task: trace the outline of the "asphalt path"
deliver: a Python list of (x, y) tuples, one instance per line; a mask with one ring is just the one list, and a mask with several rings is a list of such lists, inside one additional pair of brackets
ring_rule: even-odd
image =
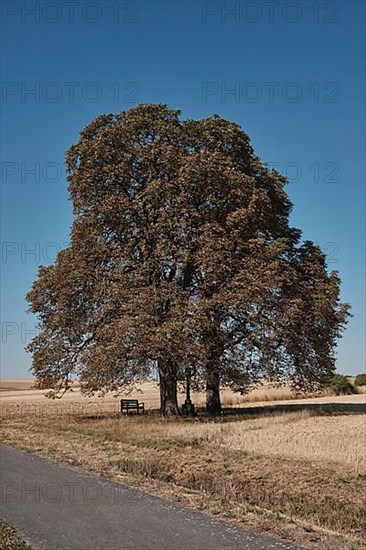
[(0, 516), (17, 531), (20, 536), (35, 548), (47, 550), (241, 550), (294, 550), (298, 547), (240, 528), (221, 520), (217, 520), (199, 512), (176, 505), (157, 497), (151, 496), (122, 484), (112, 482), (4, 445), (0, 445), (1, 487)]

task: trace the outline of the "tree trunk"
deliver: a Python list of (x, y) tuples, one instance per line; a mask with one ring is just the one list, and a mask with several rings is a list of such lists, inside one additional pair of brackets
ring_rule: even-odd
[(217, 369), (213, 370), (209, 370), (207, 373), (206, 384), (206, 412), (211, 415), (216, 415), (221, 413), (220, 387), (220, 377)]
[(166, 416), (179, 414), (178, 402), (177, 397), (177, 379), (174, 373), (173, 373), (168, 370), (159, 367), (159, 373), (160, 395), (160, 410), (162, 414)]

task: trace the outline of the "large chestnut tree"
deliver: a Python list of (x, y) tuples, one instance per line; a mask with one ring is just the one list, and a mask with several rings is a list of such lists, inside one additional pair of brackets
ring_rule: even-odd
[(31, 311), (39, 317), (40, 331), (28, 347), (34, 356), (32, 369), (40, 388), (68, 389), (72, 376), (78, 376), (84, 392), (117, 391), (158, 371), (162, 413), (178, 414), (177, 384), (183, 372), (188, 372), (196, 386), (205, 385), (208, 413), (220, 413), (220, 388), (224, 386), (243, 392), (263, 377), (274, 381), (289, 379), (296, 388), (315, 387), (325, 376), (334, 372), (336, 342), (347, 320), (349, 306), (339, 301), (340, 280), (336, 272), (328, 273), (324, 254), (314, 243), (301, 240), (301, 232), (289, 226), (291, 204), (284, 190), (285, 178), (262, 163), (254, 153), (248, 137), (238, 125), (216, 116), (201, 120), (181, 120), (179, 111), (169, 109), (164, 105), (141, 105), (128, 111), (98, 117), (81, 132), (79, 141), (69, 149), (66, 156), (70, 196), (75, 214), (69, 247), (59, 253), (54, 265), (39, 268), (38, 277), (27, 297)]

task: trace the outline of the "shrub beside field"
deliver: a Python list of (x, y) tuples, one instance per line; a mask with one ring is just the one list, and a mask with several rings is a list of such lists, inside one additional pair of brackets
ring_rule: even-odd
[(343, 395), (350, 395), (358, 393), (354, 386), (348, 377), (341, 374), (336, 374), (332, 376), (327, 378), (326, 379), (323, 384), (323, 388), (325, 392), (329, 394), (338, 396)]

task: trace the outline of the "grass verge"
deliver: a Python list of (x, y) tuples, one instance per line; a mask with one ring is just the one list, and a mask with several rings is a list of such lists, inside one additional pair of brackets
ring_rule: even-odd
[(30, 546), (19, 538), (16, 533), (14, 529), (8, 525), (2, 520), (0, 518), (0, 548), (3, 550), (32, 550)]

